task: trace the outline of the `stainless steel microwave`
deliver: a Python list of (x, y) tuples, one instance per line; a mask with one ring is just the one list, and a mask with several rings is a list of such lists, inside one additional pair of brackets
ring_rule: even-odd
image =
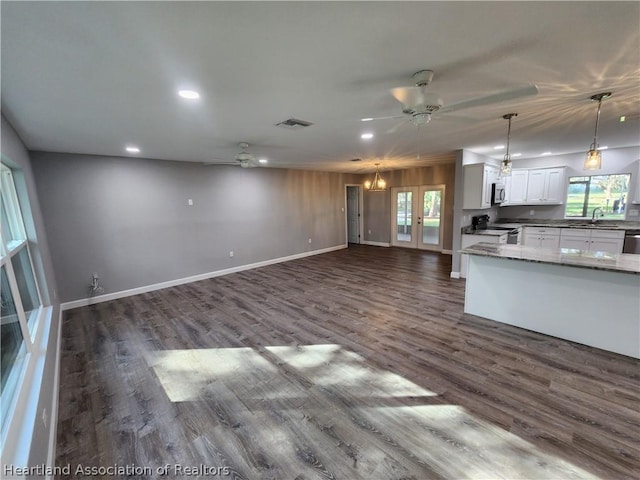
[(493, 183), (492, 186), (492, 204), (502, 204), (505, 200), (505, 188), (504, 184), (498, 183)]

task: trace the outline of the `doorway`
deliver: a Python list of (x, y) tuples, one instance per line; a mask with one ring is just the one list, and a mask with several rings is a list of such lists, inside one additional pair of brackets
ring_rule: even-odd
[(409, 187), (395, 187), (391, 189), (392, 199), (392, 245), (396, 246), (429, 250), (442, 251), (443, 226), (442, 224), (444, 204), (445, 185), (425, 185)]
[(361, 234), (363, 226), (363, 219), (361, 210), (362, 204), (362, 190), (360, 185), (346, 185), (346, 221), (347, 243), (361, 244)]

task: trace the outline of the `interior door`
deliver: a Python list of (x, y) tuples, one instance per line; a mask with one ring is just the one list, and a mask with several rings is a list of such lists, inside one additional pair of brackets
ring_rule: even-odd
[(358, 186), (347, 186), (347, 239), (348, 243), (360, 243), (360, 198), (360, 190)]
[(443, 228), (442, 224), (444, 203), (444, 185), (426, 185), (411, 187), (392, 187), (392, 245), (410, 248), (437, 250), (442, 250), (442, 236)]

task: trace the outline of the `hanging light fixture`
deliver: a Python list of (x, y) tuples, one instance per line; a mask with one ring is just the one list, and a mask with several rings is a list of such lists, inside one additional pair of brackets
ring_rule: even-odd
[(511, 121), (512, 117), (517, 116), (517, 113), (511, 113), (503, 115), (503, 118), (508, 120), (508, 133), (506, 151), (505, 155), (500, 167), (500, 176), (510, 176), (512, 172), (512, 164), (511, 157), (509, 153), (510, 139)]
[(595, 128), (593, 143), (591, 145), (584, 162), (584, 170), (599, 170), (602, 166), (602, 155), (598, 148), (597, 137), (600, 113), (601, 109), (602, 100), (611, 96), (612, 92), (605, 92), (593, 95), (589, 98), (593, 101), (598, 101), (598, 105)]
[(364, 184), (365, 189), (372, 191), (382, 191), (386, 190), (386, 181), (380, 176), (379, 167), (380, 163), (375, 163), (376, 169), (374, 176), (373, 181), (367, 180)]

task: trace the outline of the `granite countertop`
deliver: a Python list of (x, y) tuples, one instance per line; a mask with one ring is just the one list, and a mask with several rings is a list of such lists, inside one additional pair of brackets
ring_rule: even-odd
[(460, 253), (472, 255), (488, 256), (513, 260), (561, 265), (634, 274), (640, 274), (640, 255), (628, 254), (611, 254), (603, 252), (593, 252), (574, 249), (547, 249), (517, 245), (508, 245), (482, 242), (461, 250)]
[[(496, 232), (489, 235), (499, 235), (500, 229), (514, 229), (524, 227), (570, 228), (616, 230), (627, 231), (640, 234), (640, 222), (630, 221), (600, 220), (595, 224), (591, 224), (589, 220), (553, 219), (528, 220), (524, 219), (499, 219), (494, 223), (488, 224), (487, 230)], [(482, 234), (480, 230), (474, 230), (470, 224), (469, 226), (462, 227), (462, 234)], [(495, 227), (498, 229), (491, 229)]]

